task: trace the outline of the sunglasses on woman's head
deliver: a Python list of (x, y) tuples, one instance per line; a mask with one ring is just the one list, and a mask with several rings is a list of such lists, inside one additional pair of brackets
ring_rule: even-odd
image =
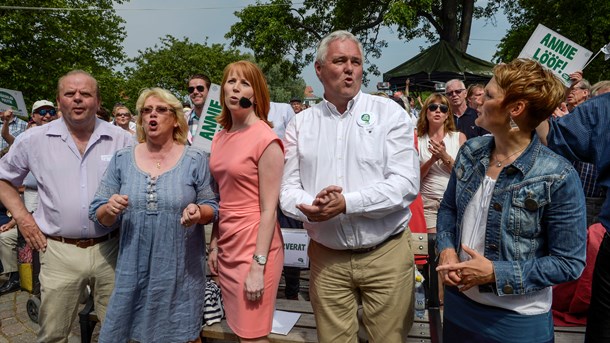
[(437, 110), (440, 106), (440, 111), (443, 113), (447, 113), (448, 111), (448, 106), (443, 104), (438, 105), (440, 104), (433, 103), (433, 104), (428, 105), (428, 110), (433, 112)]

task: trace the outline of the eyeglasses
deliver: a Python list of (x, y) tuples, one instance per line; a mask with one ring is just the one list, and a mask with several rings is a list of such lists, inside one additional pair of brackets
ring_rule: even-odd
[(584, 90), (588, 89), (587, 87), (579, 86), (574, 86), (576, 87), (571, 87), (569, 90), (569, 92), (573, 92), (577, 90)]
[(432, 112), (433, 112), (440, 108), (440, 111), (443, 113), (447, 113), (448, 111), (448, 106), (443, 104), (439, 104), (441, 105), (434, 103), (428, 105), (428, 110)]
[(459, 90), (449, 91), (445, 93), (446, 96), (459, 95), (464, 91), (466, 90), (464, 89), (457, 89)]
[(195, 87), (191, 86), (187, 88), (189, 94), (192, 94), (195, 90), (195, 89), (200, 92), (203, 92), (205, 89), (205, 87), (201, 85), (199, 85)]
[(131, 114), (127, 112), (123, 113), (116, 113), (115, 116), (117, 117), (121, 116), (125, 117), (129, 117)]
[(158, 106), (154, 108), (152, 107), (145, 107), (140, 110), (140, 113), (143, 115), (147, 115), (152, 113), (154, 111), (153, 110), (157, 113), (163, 115), (170, 111), (174, 113), (175, 113), (175, 110), (172, 108), (162, 106)]
[(49, 114), (50, 116), (54, 116), (57, 115), (57, 111), (54, 109), (46, 110), (48, 109), (42, 109), (35, 112), (33, 113), (36, 113), (42, 116), (46, 116), (44, 115)]

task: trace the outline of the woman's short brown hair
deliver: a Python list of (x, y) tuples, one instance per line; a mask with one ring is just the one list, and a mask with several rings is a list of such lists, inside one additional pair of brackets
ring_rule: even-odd
[(526, 116), (524, 121), (517, 122), (528, 126), (525, 129), (533, 130), (543, 121), (547, 119), (565, 98), (565, 86), (551, 71), (544, 68), (535, 60), (518, 58), (509, 63), (496, 65), (493, 70), (495, 80), (498, 86), (504, 93), (504, 99), (501, 105), (505, 108), (514, 103), (521, 100), (525, 102), (526, 106), (525, 111)]
[(222, 105), (222, 110), (217, 119), (218, 123), (228, 130), (232, 127), (232, 121), (231, 114), (224, 103), (225, 96), (224, 87), (231, 72), (235, 72), (250, 82), (254, 93), (253, 99), (252, 99), (254, 111), (257, 117), (264, 121), (271, 127), (273, 127), (272, 123), (268, 121), (268, 113), (270, 109), (270, 96), (267, 84), (264, 75), (257, 65), (249, 61), (242, 60), (230, 64), (225, 67), (221, 84), (220, 98)]

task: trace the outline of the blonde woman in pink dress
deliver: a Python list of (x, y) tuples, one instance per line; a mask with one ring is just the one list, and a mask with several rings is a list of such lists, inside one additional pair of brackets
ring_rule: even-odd
[(208, 264), (211, 270), (218, 273), (228, 326), (239, 336), (241, 342), (269, 342), (267, 337), (271, 330), (277, 290), (283, 267), (283, 241), (276, 213), (283, 170), (284, 156), (282, 142), (273, 131), (267, 117), (270, 106), (269, 92), (263, 74), (255, 64), (247, 61), (238, 61), (227, 66), (224, 71), (220, 96), (224, 105), (218, 122), (225, 128), (215, 135), (212, 144), (210, 163), (211, 172), (218, 185), (220, 197), (219, 221), (213, 228)]

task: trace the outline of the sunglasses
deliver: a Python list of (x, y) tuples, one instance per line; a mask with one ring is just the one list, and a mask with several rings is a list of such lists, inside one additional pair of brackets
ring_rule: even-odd
[(448, 106), (443, 104), (438, 105), (440, 104), (433, 103), (433, 104), (428, 105), (428, 110), (432, 112), (433, 112), (440, 108), (440, 111), (443, 113), (447, 113), (448, 111)]
[(144, 115), (152, 114), (153, 110), (157, 113), (163, 115), (167, 113), (167, 112), (171, 112), (175, 113), (175, 110), (172, 108), (162, 106), (158, 106), (154, 108), (152, 107), (145, 107), (140, 110), (140, 113)]
[(51, 115), (49, 116), (53, 116), (57, 115), (57, 111), (54, 109), (46, 110), (48, 109), (42, 109), (37, 111), (34, 113), (40, 114), (38, 115), (45, 116), (47, 114)]
[(447, 96), (458, 95), (462, 93), (462, 92), (466, 90), (464, 89), (457, 89), (459, 90), (449, 91), (444, 94)]
[(205, 89), (205, 87), (201, 85), (199, 85), (195, 87), (191, 86), (187, 88), (189, 94), (192, 94), (195, 90), (195, 89), (200, 92), (203, 92)]
[(126, 112), (124, 113), (116, 113), (115, 116), (117, 117), (121, 116), (125, 117), (129, 117), (130, 115), (130, 113)]

